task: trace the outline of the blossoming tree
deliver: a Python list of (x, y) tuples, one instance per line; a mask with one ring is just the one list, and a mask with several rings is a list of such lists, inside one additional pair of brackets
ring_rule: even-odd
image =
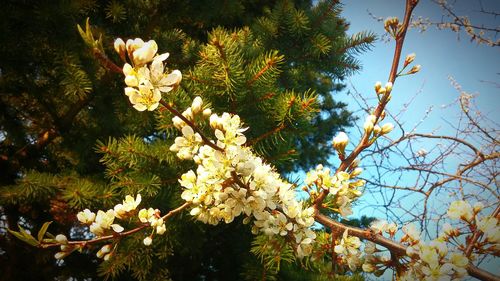
[[(41, 248), (57, 248), (55, 259), (62, 260), (76, 251), (95, 251), (97, 257), (110, 264), (119, 254), (121, 245), (139, 237), (143, 247), (151, 247), (160, 242), (160, 236), (169, 234), (168, 225), (172, 217), (185, 212), (201, 223), (213, 225), (236, 223), (249, 224), (252, 232), (256, 236), (252, 250), (262, 261), (268, 269), (279, 269), (280, 263), (295, 261), (306, 269), (317, 270), (325, 276), (361, 271), (377, 275), (392, 274), (399, 280), (459, 280), (468, 275), (484, 280), (499, 280), (498, 276), (477, 266), (476, 255), (498, 255), (500, 227), (498, 223), (498, 207), (491, 213), (488, 208), (462, 200), (451, 202), (446, 215), (450, 221), (458, 221), (459, 228), (445, 224), (437, 238), (426, 240), (414, 224), (399, 225), (378, 219), (365, 229), (339, 222), (338, 217), (345, 218), (352, 214), (351, 205), (361, 196), (365, 180), (361, 179), (360, 156), (364, 151), (393, 130), (395, 126), (384, 121), (396, 81), (400, 76), (418, 73), (421, 65), (413, 65), (416, 55), (410, 54), (402, 59), (402, 49), (413, 9), (419, 0), (407, 0), (404, 19), (390, 18), (384, 22), (386, 30), (395, 41), (394, 55), (388, 81), (384, 84), (375, 82), (374, 91), (378, 101), (363, 123), (363, 134), (359, 142), (351, 147), (348, 135), (340, 131), (331, 141), (341, 163), (334, 170), (321, 164), (307, 173), (302, 189), (305, 195), (298, 196), (296, 186), (281, 176), (247, 138), (246, 133), (253, 128), (245, 127), (245, 120), (234, 112), (221, 112), (211, 105), (210, 85), (201, 89), (184, 110), (168, 99), (170, 92), (183, 91), (182, 71), (166, 69), (165, 64), (170, 54), (157, 52), (160, 48), (154, 40), (145, 41), (141, 39), (115, 40), (114, 47), (123, 63), (123, 68), (106, 57), (89, 28), (80, 30), (83, 38), (92, 48), (103, 66), (123, 76), (125, 96), (137, 111), (159, 111), (159, 125), (171, 124), (171, 133), (176, 131), (178, 135), (168, 147), (176, 156), (179, 163), (188, 162), (192, 163), (177, 179), (181, 189), (179, 204), (163, 212), (153, 206), (142, 206), (142, 193), (127, 194), (122, 202), (107, 210), (84, 209), (76, 215), (78, 222), (88, 228), (90, 238), (83, 240), (68, 239), (68, 234), (49, 234), (50, 222), (44, 224), (35, 237), (23, 229), (10, 232), (23, 241)], [(305, 94), (299, 102), (301, 107), (311, 106), (313, 98)], [(215, 35), (212, 46), (224, 56), (224, 48)], [(259, 72), (246, 83), (253, 83), (263, 74)], [(225, 65), (215, 65), (213, 75), (221, 75), (216, 70)], [(297, 100), (289, 100), (289, 111)], [(196, 70), (188, 75), (196, 77)], [(232, 33), (236, 37), (243, 35)]]

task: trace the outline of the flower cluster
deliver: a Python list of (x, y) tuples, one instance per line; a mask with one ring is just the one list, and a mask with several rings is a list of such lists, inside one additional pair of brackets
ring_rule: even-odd
[(373, 135), (376, 139), (376, 137), (390, 133), (394, 128), (394, 125), (391, 123), (387, 123), (381, 126), (377, 125), (380, 120), (380, 118), (378, 121), (375, 115), (370, 115), (366, 117), (364, 125), (364, 129), (365, 133), (369, 135), (373, 133)]
[[(484, 241), (483, 246), (492, 245), (492, 249), (483, 248), (483, 251), (496, 250), (500, 249), (500, 227), (498, 219), (493, 216), (485, 216), (481, 218), (479, 215), (480, 211), (484, 208), (483, 204), (479, 202), (471, 206), (468, 202), (461, 200), (455, 201), (450, 204), (447, 214), (451, 219), (460, 220), (466, 223), (469, 227), (471, 231), (478, 229), (483, 233)], [(450, 228), (447, 232), (456, 231), (455, 229)]]
[(396, 38), (398, 34), (401, 24), (399, 24), (399, 19), (396, 17), (388, 17), (384, 22), (384, 27), (387, 32), (394, 38)]
[[(159, 210), (157, 209), (150, 208), (148, 209), (141, 209), (138, 214), (139, 220), (143, 223), (147, 223), (154, 229), (155, 229), (157, 234), (160, 235), (164, 234), (166, 230), (166, 227), (163, 218), (162, 218)], [(152, 244), (152, 241), (153, 235), (151, 235), (143, 239), (143, 241), (144, 245), (148, 246)]]
[[(115, 205), (114, 208), (106, 211), (98, 210), (97, 214), (87, 209), (82, 211), (77, 214), (77, 219), (83, 224), (89, 226), (89, 231), (94, 234), (96, 238), (107, 236), (112, 238), (124, 231), (123, 227), (115, 222), (116, 219), (123, 220), (132, 218), (136, 218), (138, 222), (142, 223), (139, 229), (147, 226), (153, 228), (153, 232), (156, 230), (156, 234), (161, 235), (165, 233), (166, 227), (158, 209), (142, 209), (138, 212), (136, 211), (141, 201), (141, 195), (138, 193), (135, 199), (128, 194), (122, 202), (122, 203)], [(86, 244), (80, 245), (76, 242), (69, 244), (66, 235), (60, 234), (55, 237), (55, 242), (60, 244), (61, 251), (55, 254), (55, 259), (61, 259), (65, 257), (75, 250), (84, 246)], [(96, 254), (97, 257), (107, 260), (112, 256), (117, 244), (105, 244)], [(152, 244), (153, 233), (143, 240), (144, 244), (148, 246)]]
[(89, 230), (98, 237), (114, 232), (119, 233), (125, 229), (121, 225), (114, 223), (115, 218), (120, 219), (124, 219), (130, 217), (141, 201), (141, 197), (139, 193), (134, 200), (134, 198), (128, 194), (122, 204), (118, 204), (112, 209), (106, 211), (98, 210), (97, 214), (94, 213), (87, 209), (78, 213), (77, 216), (78, 219), (82, 224), (89, 225)]
[(315, 170), (309, 171), (306, 175), (305, 183), (309, 189), (317, 188), (311, 192), (312, 196), (323, 190), (328, 190), (329, 194), (332, 200), (326, 200), (333, 203), (332, 210), (338, 212), (344, 217), (346, 217), (352, 214), (351, 203), (353, 201), (363, 193), (358, 189), (365, 185), (365, 181), (360, 179), (356, 180), (352, 180), (362, 172), (361, 168), (351, 166), (352, 170), (351, 173), (341, 171), (331, 176), (330, 168), (326, 168), (322, 165), (318, 165)]
[(136, 110), (141, 111), (147, 110), (151, 111), (157, 108), (161, 99), (161, 93), (166, 93), (170, 91), (180, 83), (182, 76), (180, 70), (174, 70), (169, 74), (165, 73), (164, 62), (168, 57), (168, 53), (157, 55), (158, 48), (157, 43), (153, 40), (146, 42), (139, 38), (134, 39), (130, 39), (125, 43), (122, 39), (118, 38), (115, 42), (115, 49), (123, 60), (126, 61), (125, 54), (128, 56), (130, 63), (125, 63), (123, 67), (123, 72), (125, 76), (125, 82), (128, 87), (125, 88), (125, 93)]
[(358, 237), (348, 236), (348, 232), (347, 228), (344, 232), (339, 244), (334, 247), (335, 253), (341, 255), (342, 261), (348, 265), (350, 269), (354, 271), (360, 264), (360, 253), (359, 249), (361, 245), (361, 241)]
[[(408, 269), (399, 278), (403, 280), (460, 280), (467, 274), (466, 267), (469, 262), (468, 258), (461, 252), (451, 251), (448, 246), (447, 241), (457, 233), (448, 226), (443, 228), (443, 232), (438, 238), (431, 241), (422, 241), (420, 232), (414, 224), (409, 224), (402, 227), (403, 235), (400, 242), (407, 245), (406, 253), (410, 260), (404, 265)], [(365, 272), (373, 272), (376, 274), (382, 274), (384, 270), (390, 266), (391, 261), (391, 257), (386, 255), (378, 254), (379, 251), (374, 243), (367, 243), (365, 247), (365, 254), (363, 258), (364, 262), (362, 267)], [(372, 223), (370, 229), (376, 234), (388, 233), (390, 237), (394, 237), (397, 230), (397, 225), (380, 220)]]
[(446, 240), (447, 234), (443, 233), (438, 238), (428, 242), (425, 242), (420, 239), (420, 234), (414, 225), (404, 228), (406, 234), (403, 239), (411, 245), (407, 247), (406, 253), (411, 259), (409, 267), (408, 265), (409, 270), (404, 273), (401, 280), (413, 280), (417, 279), (422, 280), (460, 280), (467, 275), (466, 267), (469, 262), (468, 258), (461, 252), (451, 251), (448, 247)]
[[(263, 233), (271, 236), (278, 235), (293, 239), (297, 256), (301, 257), (311, 254), (315, 233), (310, 228), (314, 222), (314, 209), (305, 205), (297, 200), (293, 185), (281, 179), (280, 175), (260, 158), (255, 155), (249, 147), (245, 147), (246, 139), (243, 133), (247, 129), (242, 126), (239, 116), (225, 113), (220, 116), (216, 114), (209, 115), (211, 109), (205, 109), (201, 115), (207, 119), (216, 139), (212, 144), (220, 149), (204, 144), (199, 136), (190, 126), (178, 118), (173, 119), (174, 125), (182, 132), (183, 136), (177, 138), (171, 148), (182, 159), (193, 159), (197, 166), (196, 172), (191, 170), (183, 174), (179, 181), (184, 190), (181, 195), (184, 200), (191, 203), (193, 207), (189, 213), (202, 222), (215, 225), (222, 221), (229, 224), (236, 216), (244, 215), (246, 223), (253, 222), (252, 229), (253, 233)], [(201, 113), (202, 102), (200, 98), (195, 98), (192, 106), (183, 112), (183, 116), (193, 122), (195, 115)]]

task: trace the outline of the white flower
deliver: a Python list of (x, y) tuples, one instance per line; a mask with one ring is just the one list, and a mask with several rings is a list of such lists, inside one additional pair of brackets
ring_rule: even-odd
[(132, 56), (134, 63), (137, 66), (143, 65), (152, 61), (158, 49), (157, 43), (153, 40), (150, 40), (138, 48), (137, 48), (133, 51)]
[(143, 244), (147, 246), (150, 246), (152, 243), (152, 238), (149, 236), (143, 239)]
[(125, 43), (121, 38), (117, 38), (114, 42), (114, 47), (116, 52), (121, 56), (125, 53), (126, 49)]
[(404, 226), (402, 229), (405, 234), (406, 238), (413, 242), (418, 242), (420, 239), (420, 232), (416, 227), (415, 225), (411, 223)]
[(140, 204), (141, 200), (141, 195), (137, 193), (136, 199), (129, 195), (127, 195), (123, 201), (123, 204), (118, 204), (114, 207), (115, 215), (116, 217), (121, 219), (125, 217), (130, 212), (136, 209), (139, 204)]
[(90, 224), (95, 221), (94, 220), (96, 216), (96, 214), (92, 212), (88, 209), (84, 209), (86, 210), (80, 212), (77, 214), (77, 218), (81, 223), (86, 224)]
[(126, 45), (127, 52), (128, 52), (130, 56), (132, 55), (135, 50), (143, 46), (144, 45), (144, 41), (142, 40), (143, 39), (137, 38), (133, 40), (131, 39), (127, 40)]
[(376, 269), (377, 268), (373, 265), (369, 263), (364, 263), (362, 266), (363, 271), (366, 272), (370, 273), (375, 271)]
[(194, 114), (196, 114), (201, 111), (203, 103), (202, 98), (198, 96), (196, 97), (195, 97), (192, 103), (191, 108), (191, 109)]
[(335, 138), (333, 140), (333, 146), (339, 153), (343, 154), (346, 147), (349, 141), (348, 135), (343, 132), (339, 132)]
[(385, 232), (388, 226), (388, 222), (384, 220), (376, 220), (370, 224), (370, 229), (374, 232), (378, 234), (380, 234), (383, 232)]
[(155, 57), (149, 68), (145, 66), (140, 68), (137, 73), (137, 77), (139, 77), (139, 84), (151, 84), (154, 89), (157, 89), (161, 92), (166, 93), (171, 91), (174, 87), (180, 83), (182, 79), (182, 75), (179, 70), (175, 70), (168, 74), (164, 73), (164, 67), (163, 62), (168, 56), (168, 52), (159, 56)]
[(364, 252), (367, 254), (372, 254), (376, 252), (377, 251), (376, 244), (373, 242), (369, 241), (368, 240), (365, 244)]
[(200, 134), (194, 132), (194, 130), (189, 126), (187, 125), (182, 128), (183, 137), (176, 137), (174, 144), (170, 147), (170, 151), (177, 152), (177, 156), (181, 159), (192, 159), (195, 154), (197, 153), (200, 146), (203, 141)]
[(449, 259), (453, 265), (457, 266), (458, 267), (464, 268), (468, 265), (469, 261), (467, 257), (461, 253), (453, 252), (452, 254), (451, 252)]
[(339, 244), (334, 247), (334, 251), (338, 254), (343, 254), (348, 256), (353, 255), (358, 255), (359, 251), (358, 250), (361, 245), (360, 239), (357, 237), (351, 236), (350, 238), (348, 235), (348, 229), (346, 229), (343, 234), (343, 236)]
[(131, 88), (130, 87), (125, 89), (125, 93), (129, 98), (130, 102), (132, 103), (134, 108), (139, 111), (143, 111), (147, 109), (147, 110), (152, 111), (157, 108), (161, 99), (161, 94), (159, 90), (154, 88), (150, 85), (139, 85), (139, 89)]
[(387, 134), (391, 132), (394, 128), (394, 125), (391, 123), (388, 123), (384, 124), (381, 128), (381, 134)]
[(447, 213), (450, 218), (453, 219), (463, 219), (467, 221), (471, 221), (473, 217), (473, 210), (470, 204), (465, 201), (459, 200), (460, 201), (455, 201), (451, 203)]
[(480, 220), (477, 225), (479, 229), (484, 233), (488, 241), (494, 243), (499, 243), (500, 241), (500, 228), (498, 225), (498, 221), (499, 220), (494, 217), (489, 217), (489, 216)]
[[(103, 235), (105, 231), (111, 228), (115, 217), (114, 210), (109, 210), (106, 212), (99, 210), (96, 216), (95, 220), (90, 226), (89, 230), (96, 235), (99, 236)], [(119, 230), (119, 227), (117, 227), (117, 230)]]

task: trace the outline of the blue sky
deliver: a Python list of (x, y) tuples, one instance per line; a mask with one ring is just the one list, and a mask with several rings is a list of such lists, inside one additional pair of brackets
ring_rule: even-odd
[[(454, 118), (454, 112), (438, 110), (442, 105), (448, 104), (457, 99), (458, 94), (447, 78), (451, 75), (468, 92), (477, 94), (476, 102), (483, 113), (488, 113), (491, 119), (500, 121), (500, 112), (497, 108), (500, 104), (500, 92), (498, 86), (488, 82), (480, 81), (500, 82), (500, 47), (491, 47), (470, 42), (469, 38), (463, 32), (458, 39), (457, 34), (447, 30), (438, 30), (432, 26), (426, 31), (422, 33), (417, 30), (410, 30), (407, 36), (403, 53), (403, 57), (407, 54), (415, 52), (417, 56), (415, 63), (422, 65), (422, 70), (418, 74), (398, 79), (393, 90), (393, 99), (389, 105), (389, 110), (395, 111), (421, 88), (422, 92), (416, 99), (412, 106), (414, 114), (405, 117), (406, 122), (417, 122), (423, 116), (418, 114), (423, 112), (430, 106), (434, 106), (436, 110), (431, 116), (431, 124), (425, 125), (421, 129), (435, 129), (443, 118)], [(383, 24), (373, 19), (369, 12), (379, 17), (397, 16), (402, 19), (404, 12), (404, 0), (385, 0), (353, 1), (343, 1), (344, 7), (343, 15), (351, 24), (349, 31), (350, 34), (369, 29), (379, 35), (384, 33)], [(373, 93), (373, 84), (377, 81), (387, 81), (393, 51), (394, 41), (387, 43), (378, 41), (372, 50), (357, 57), (363, 63), (363, 70), (350, 78), (350, 82), (354, 85), (359, 92), (369, 95)], [(495, 26), (500, 26), (500, 18), (482, 16), (474, 11), (479, 9), (477, 1), (467, 0), (457, 1), (456, 12)], [(428, 0), (421, 0), (414, 12), (415, 16), (429, 17), (432, 21), (440, 21), (442, 14), (440, 8), (434, 3)], [(500, 1), (494, 0), (482, 1), (483, 6), (500, 11)], [(346, 100), (351, 106), (355, 109), (354, 103), (350, 103)]]
[[(402, 77), (397, 80), (392, 93), (393, 97), (387, 108), (389, 112), (398, 113), (404, 104), (414, 97), (411, 107), (400, 119), (407, 129), (411, 128), (423, 118), (429, 108), (433, 108), (425, 122), (418, 127), (418, 132), (423, 133), (433, 132), (442, 135), (452, 135), (455, 131), (451, 128), (458, 115), (458, 106), (442, 107), (456, 101), (459, 96), (458, 91), (452, 86), (448, 77), (452, 76), (468, 93), (476, 95), (475, 102), (482, 113), (496, 122), (500, 122), (500, 95), (500, 47), (491, 47), (471, 42), (465, 33), (458, 34), (448, 30), (438, 30), (433, 25), (424, 32), (414, 29), (408, 31), (402, 55), (403, 59), (408, 53), (416, 53), (417, 57), (414, 63), (422, 65), (422, 69), (418, 74)], [(362, 126), (365, 115), (347, 92), (353, 91), (353, 87), (365, 97), (375, 97), (373, 86), (376, 81), (387, 81), (394, 49), (394, 41), (386, 42), (379, 39), (371, 50), (356, 57), (362, 62), (363, 69), (346, 81), (348, 85), (347, 91), (336, 95), (335, 99), (347, 102), (348, 108), (360, 118), (356, 125)], [(367, 1), (354, 0), (350, 1), (341, 1), (344, 5), (342, 16), (350, 23), (349, 35), (362, 31), (371, 31), (380, 36), (384, 35), (383, 23), (376, 20), (370, 14), (384, 18), (391, 16), (403, 18), (405, 1), (401, 0), (375, 0)], [(459, 15), (467, 15), (474, 22), (487, 24), (494, 27), (500, 27), (500, 17), (494, 18), (477, 12), (480, 8), (479, 1), (465, 0), (457, 0), (454, 11)], [(421, 16), (435, 22), (441, 21), (443, 13), (438, 5), (428, 0), (421, 0), (414, 12), (415, 17)], [(378, 199), (371, 195), (365, 195), (360, 200), (361, 204), (355, 208), (353, 218), (362, 215), (382, 217), (384, 213), (362, 207), (366, 204), (375, 204)], [(500, 11), (500, 0), (482, 0), (482, 4), (485, 9)], [(431, 203), (445, 209), (450, 200), (446, 193), (442, 198)], [(355, 145), (359, 136), (356, 128), (351, 128), (346, 131)], [(417, 196), (407, 198), (409, 205), (423, 199)], [(436, 144), (429, 141), (423, 149), (430, 150)], [(371, 100), (373, 107), (377, 100)], [(387, 177), (388, 184), (393, 179)], [(332, 162), (338, 165), (338, 160)]]

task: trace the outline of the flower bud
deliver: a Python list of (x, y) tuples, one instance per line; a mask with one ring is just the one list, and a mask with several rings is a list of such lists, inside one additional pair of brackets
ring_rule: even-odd
[(416, 54), (414, 53), (410, 53), (412, 54), (408, 54), (405, 59), (404, 63), (404, 67), (405, 67), (414, 61), (414, 60), (416, 56)]
[(365, 120), (367, 122), (371, 122), (369, 123), (375, 124), (376, 120), (376, 116), (372, 114), (372, 115), (367, 116)]
[(480, 202), (476, 202), (473, 206), (473, 210), (475, 214), (476, 212), (476, 214), (480, 212), (484, 207), (484, 204)]
[(363, 127), (366, 134), (370, 134), (373, 131), (374, 127), (373, 123), (368, 121), (365, 122)]
[(105, 255), (103, 259), (105, 260), (103, 261), (108, 261), (113, 255), (113, 253), (109, 253)]
[(185, 125), (186, 127), (186, 124), (182, 119), (177, 116), (175, 116), (172, 118), (173, 124), (178, 130), (181, 130)]
[(194, 119), (193, 112), (191, 108), (192, 107), (188, 108), (182, 113), (182, 114), (185, 118), (191, 121)]
[(409, 72), (406, 74), (413, 74), (419, 72), (421, 68), (421, 65), (417, 65), (413, 66)]
[(388, 32), (392, 34), (397, 30), (399, 22), (399, 19), (396, 17), (388, 17), (384, 22), (384, 27), (386, 30)]
[(380, 116), (379, 120), (384, 120), (386, 116), (386, 112), (387, 111), (383, 110)]
[(375, 84), (374, 88), (376, 93), (378, 93), (382, 86), (381, 82), (379, 81), (378, 80)]
[(130, 58), (131, 57), (132, 57), (133, 52), (136, 50), (140, 48), (144, 45), (144, 41), (141, 39), (139, 38), (137, 38), (133, 40), (131, 39), (127, 40), (126, 44), (126, 48)]
[(197, 96), (193, 101), (192, 106), (191, 104), (191, 109), (194, 114), (196, 114), (200, 112), (203, 104), (201, 97)]
[(211, 116), (212, 112), (210, 108), (206, 108), (208, 109), (203, 110), (203, 113), (202, 114), (204, 118), (207, 118)]
[(144, 245), (149, 246), (152, 244), (152, 238), (149, 236), (145, 238), (144, 239), (143, 241)]
[(343, 132), (340, 132), (333, 140), (333, 146), (339, 153), (340, 154), (344, 154), (345, 147), (346, 147), (349, 141), (349, 139), (347, 135)]
[(165, 224), (162, 224), (158, 226), (157, 225), (156, 230), (157, 234), (161, 235), (165, 233), (166, 232), (166, 228)]
[(106, 244), (108, 245), (104, 245), (100, 250), (103, 254), (107, 254), (107, 253), (111, 252), (111, 244)]
[(61, 260), (59, 259), (62, 259), (67, 256), (67, 253), (65, 252), (58, 252), (54, 255), (55, 259)]
[(142, 46), (134, 51), (132, 56), (134, 62), (136, 66), (139, 65), (143, 65), (152, 61), (154, 56), (157, 52), (158, 48), (157, 44), (154, 40), (150, 40), (142, 45)]
[(391, 82), (387, 82), (385, 86), (386, 92), (389, 93), (391, 92), (393, 87), (393, 83)]
[(362, 270), (365, 272), (370, 273), (375, 271), (376, 270), (375, 266), (369, 263), (364, 263), (362, 266)]
[(391, 132), (394, 128), (394, 125), (391, 123), (387, 123), (383, 125), (381, 129), (381, 134), (387, 134)]
[(219, 118), (216, 114), (212, 114), (210, 117), (209, 121), (210, 125), (213, 129), (217, 129), (219, 124)]
[(114, 48), (115, 50), (120, 56), (124, 58), (125, 53), (126, 49), (125, 43), (121, 38), (117, 38), (114, 43)]
[(55, 238), (55, 239), (58, 243), (65, 244), (68, 242), (67, 238), (66, 236), (62, 234), (58, 234)]
[(363, 169), (361, 168), (355, 168), (353, 171), (352, 173), (351, 171), (350, 178), (354, 178), (358, 176), (362, 173)]

